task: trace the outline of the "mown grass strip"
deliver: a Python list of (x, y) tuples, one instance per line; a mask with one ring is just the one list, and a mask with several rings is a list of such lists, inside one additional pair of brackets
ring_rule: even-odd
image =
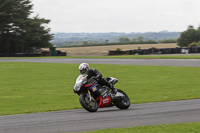
[(200, 126), (200, 122), (195, 122), (191, 123), (175, 124), (162, 125), (148, 126), (141, 126), (129, 128), (123, 128), (111, 129), (107, 129), (95, 131), (87, 132), (80, 132), (83, 133), (198, 133), (200, 132), (199, 128)]
[[(70, 64), (48, 63), (33, 63), (11, 62), (1, 62), (0, 65), (0, 111), (0, 115), (4, 115), (26, 113), (41, 112), (59, 110), (82, 108), (78, 101), (78, 97), (72, 90), (76, 79), (79, 74), (78, 64)], [(166, 101), (200, 98), (200, 67), (183, 67), (161, 66), (143, 66), (121, 65), (111, 65), (91, 64), (90, 67), (98, 69), (102, 73), (104, 77), (110, 76), (118, 78), (119, 80), (115, 87), (122, 89), (129, 95), (132, 104)]]

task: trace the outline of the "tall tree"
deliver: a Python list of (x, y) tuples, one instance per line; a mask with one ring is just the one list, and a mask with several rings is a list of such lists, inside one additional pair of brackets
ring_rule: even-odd
[(187, 47), (190, 43), (198, 41), (197, 40), (197, 34), (195, 33), (197, 33), (193, 26), (190, 25), (186, 31), (182, 32), (180, 38), (178, 40), (178, 45), (182, 47)]
[(199, 42), (200, 40), (200, 26), (199, 26), (196, 31), (196, 42)]
[(0, 20), (1, 18), (0, 25), (0, 53), (7, 53), (26, 52), (28, 48), (39, 47), (45, 47), (50, 46), (50, 45), (49, 41), (53, 38), (51, 34), (49, 34), (50, 29), (45, 27), (44, 25), (49, 23), (51, 21), (41, 18), (37, 16), (33, 18), (30, 17), (32, 10), (33, 5), (31, 4), (30, 0), (0, 0)]

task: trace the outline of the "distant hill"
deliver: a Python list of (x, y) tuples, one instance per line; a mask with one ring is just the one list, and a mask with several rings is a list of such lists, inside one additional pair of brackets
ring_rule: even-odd
[(119, 42), (119, 38), (122, 37), (127, 37), (131, 40), (140, 36), (144, 37), (144, 41), (151, 39), (156, 41), (161, 40), (176, 39), (180, 37), (180, 32), (174, 32), (163, 31), (159, 32), (154, 32), (136, 33), (135, 32), (129, 33), (118, 33), (114, 32), (106, 33), (54, 33), (54, 38), (52, 41), (53, 44), (57, 46), (77, 45), (79, 45), (85, 43), (101, 43), (110, 42), (108, 43), (115, 42)]

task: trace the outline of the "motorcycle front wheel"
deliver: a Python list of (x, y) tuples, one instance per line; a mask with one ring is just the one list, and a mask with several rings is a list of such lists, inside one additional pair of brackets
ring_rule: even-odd
[(79, 99), (80, 103), (84, 109), (85, 109), (90, 112), (96, 112), (98, 109), (98, 105), (96, 101), (94, 100), (90, 100), (90, 98), (87, 93), (82, 93), (81, 95), (80, 93)]

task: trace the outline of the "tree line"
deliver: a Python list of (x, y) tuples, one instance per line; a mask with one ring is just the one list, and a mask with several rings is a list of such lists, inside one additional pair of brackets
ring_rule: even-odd
[(177, 43), (177, 39), (173, 39), (159, 40), (158, 41), (151, 39), (145, 40), (143, 36), (138, 36), (137, 38), (133, 38), (132, 40), (127, 37), (123, 37), (119, 38), (119, 42), (121, 43), (125, 43), (140, 44), (148, 44), (149, 42), (149, 44), (164, 43)]
[(43, 18), (40, 18), (37, 14), (37, 16), (31, 18), (30, 16), (32, 12), (33, 5), (30, 0), (1, 0), (0, 7), (0, 19), (1, 17), (0, 24), (0, 53), (19, 53), (28, 52), (38, 47), (49, 47), (52, 45), (49, 41), (52, 39), (52, 35), (48, 32), (50, 32), (50, 28), (45, 27), (51, 21)]
[(191, 25), (189, 26), (188, 26), (187, 30), (181, 33), (180, 38), (178, 40), (178, 45), (181, 47), (196, 46), (200, 46), (200, 26), (196, 29)]
[(127, 37), (123, 37), (119, 38), (119, 41), (122, 43), (127, 43), (131, 42), (133, 44), (138, 44), (149, 43), (147, 42), (152, 43), (176, 43), (177, 41), (178, 46), (183, 47), (195, 47), (193, 46), (199, 47), (200, 45), (200, 26), (196, 29), (191, 25), (189, 26), (188, 26), (187, 30), (183, 31), (178, 39), (171, 39), (159, 41), (155, 41), (151, 39), (146, 41), (143, 40), (145, 39), (141, 36), (140, 36), (136, 38), (134, 38), (131, 40)]

